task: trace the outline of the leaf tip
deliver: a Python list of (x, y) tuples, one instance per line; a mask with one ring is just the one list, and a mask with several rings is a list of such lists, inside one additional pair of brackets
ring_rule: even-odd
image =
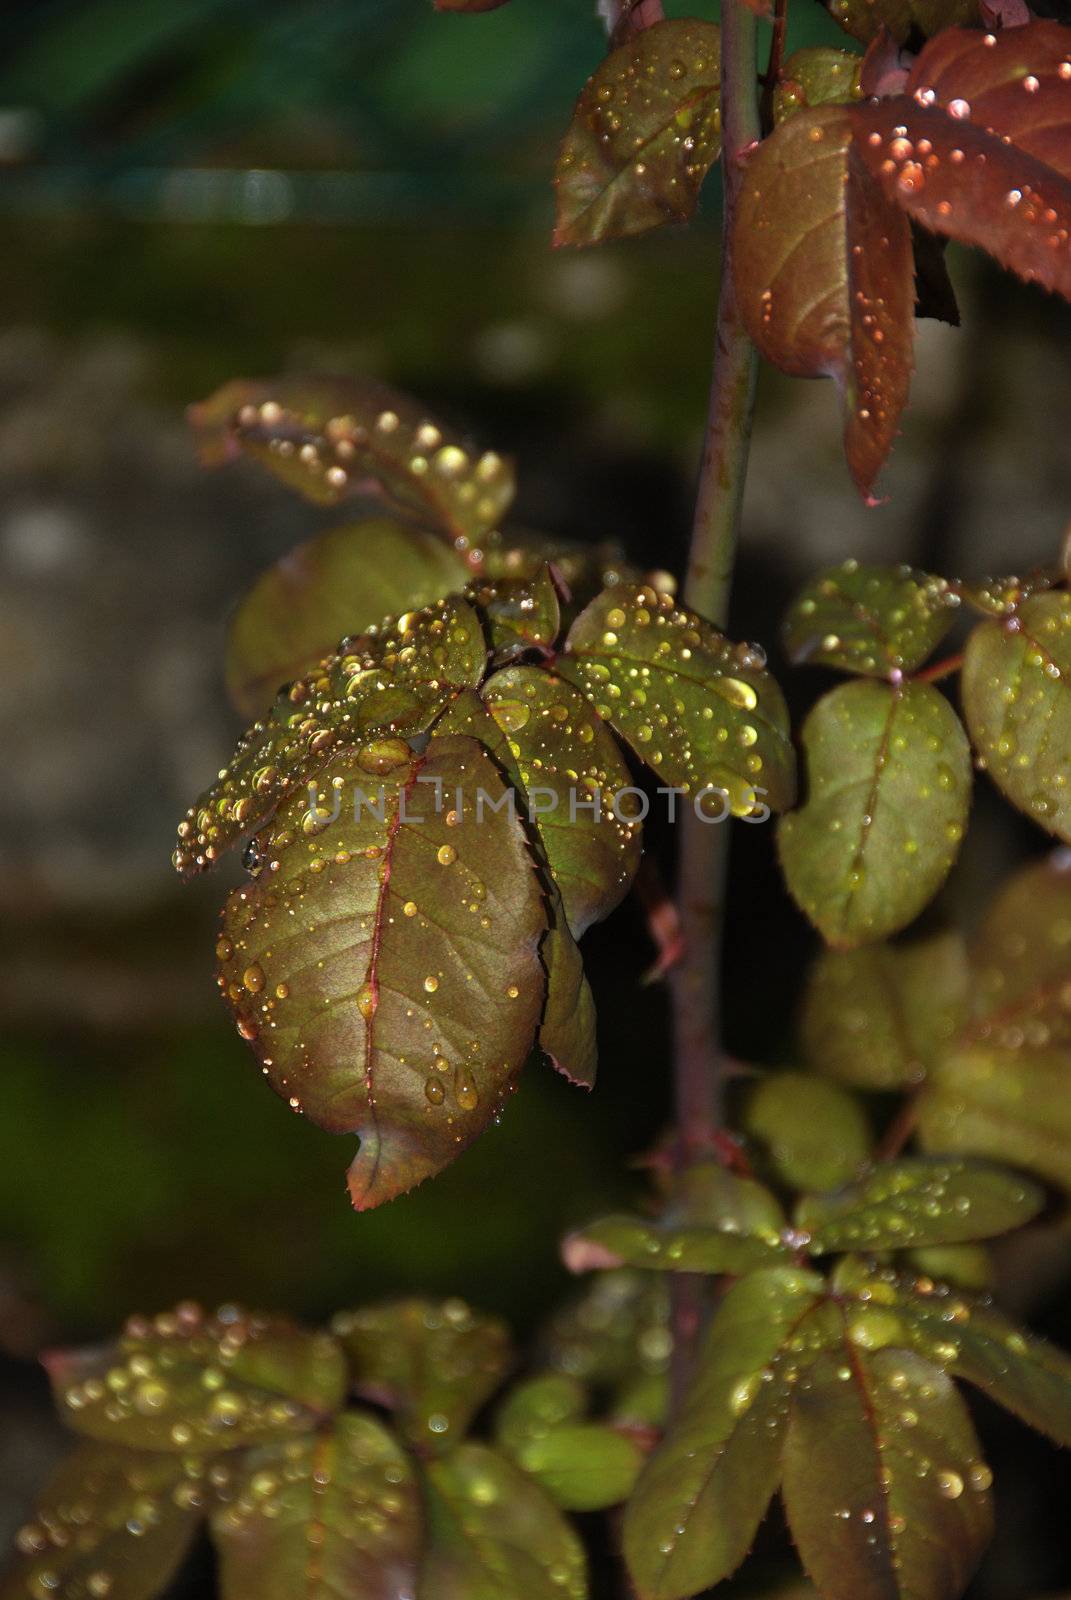
[(624, 1264), (624, 1258), (603, 1245), (588, 1238), (582, 1233), (568, 1235), (562, 1240), (561, 1253), (563, 1262), (570, 1272), (578, 1274), (594, 1270), (602, 1270), (618, 1268)]

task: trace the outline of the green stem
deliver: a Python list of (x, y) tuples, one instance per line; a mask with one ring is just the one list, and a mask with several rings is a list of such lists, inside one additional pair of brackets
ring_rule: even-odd
[[(720, 627), (726, 624), (748, 459), (755, 388), (756, 355), (740, 318), (733, 285), (731, 237), (744, 154), (760, 136), (755, 16), (741, 0), (722, 0), (723, 250), (708, 423), (683, 600)], [(683, 957), (671, 976), (675, 1055), (674, 1065), (677, 1163), (681, 1168), (712, 1148), (724, 1118), (724, 1084), (720, 1039), (720, 976), (728, 827), (699, 820), (691, 806), (684, 806), (679, 831), (678, 906), (684, 945)], [(679, 1398), (689, 1370), (701, 1319), (696, 1281), (681, 1277), (674, 1288), (675, 1390)]]

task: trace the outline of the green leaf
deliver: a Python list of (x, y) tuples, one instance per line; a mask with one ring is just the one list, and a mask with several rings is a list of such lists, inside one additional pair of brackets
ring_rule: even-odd
[(820, 664), (863, 675), (886, 677), (897, 671), (911, 673), (921, 666), (954, 624), (959, 598), (946, 580), (903, 566), (873, 566), (850, 560), (817, 575), (795, 599), (786, 616), (784, 631), (786, 649), (793, 662)]
[(462, 1300), (433, 1301), (414, 1298), (389, 1302), (335, 1315), (331, 1326), (349, 1359), (356, 1387), (363, 1398), (394, 1410), (402, 1434), (420, 1451), (454, 1446), (463, 1436), (474, 1415), (504, 1379), (512, 1356), (509, 1330), (500, 1319), (475, 1313)]
[(968, 971), (965, 945), (958, 934), (948, 933), (902, 946), (875, 944), (848, 951), (824, 950), (812, 967), (805, 994), (801, 1022), (802, 1043), (810, 1066), (841, 1081), (865, 1089), (892, 1090), (920, 1083), (965, 1022), (968, 1004)]
[(672, 1344), (669, 1322), (669, 1295), (666, 1281), (659, 1276), (624, 1269), (599, 1275), (554, 1313), (539, 1342), (539, 1354), (546, 1365), (577, 1380), (609, 1388), (664, 1376), (668, 1370)]
[(522, 1381), (509, 1392), (498, 1409), (495, 1420), (495, 1434), (498, 1442), (512, 1457), (530, 1438), (539, 1437), (564, 1424), (581, 1421), (588, 1411), (588, 1398), (585, 1388), (578, 1380), (563, 1373), (545, 1373)]
[(1071, 840), (1071, 801), (1067, 781), (1067, 753), (1071, 743), (1071, 593), (1043, 594), (1027, 600), (1011, 618), (979, 624), (968, 640), (961, 680), (964, 710), (970, 736), (991, 777), (1008, 799), (1036, 822), (1065, 841)]
[(905, 43), (915, 29), (928, 36), (948, 27), (977, 25), (980, 18), (978, 0), (826, 0), (830, 13), (845, 31), (864, 44), (870, 44), (884, 24), (898, 43)]
[(736, 1275), (769, 1262), (786, 1253), (775, 1235), (772, 1239), (742, 1235), (719, 1228), (675, 1225), (627, 1215), (605, 1217), (565, 1236), (561, 1252), (566, 1265), (574, 1272), (630, 1266), (647, 1270)]
[(184, 1305), (155, 1319), (131, 1318), (117, 1343), (88, 1350), (55, 1352), (45, 1359), (61, 1416), (77, 1432), (105, 1443), (188, 1454), (237, 1448), (305, 1431), (339, 1409), (346, 1391), (346, 1368), (339, 1345), (327, 1334), (305, 1330), (284, 1319), (249, 1314), (229, 1306), (207, 1319), (196, 1306)]
[(630, 777), (615, 739), (574, 686), (550, 672), (529, 666), (512, 666), (491, 676), (481, 692), (488, 710), (507, 742), (511, 775), (518, 781), (539, 835), (552, 876), (560, 892), (571, 932), (578, 938), (595, 921), (603, 919), (620, 903), (635, 877), (641, 853), (641, 824), (630, 814), (620, 791), (629, 787)]
[(791, 1347), (800, 1327), (821, 1297), (822, 1280), (812, 1273), (785, 1265), (754, 1272), (732, 1286), (714, 1317), (687, 1397), (667, 1436), (645, 1466), (625, 1513), (623, 1537), (629, 1572), (641, 1600), (681, 1600), (705, 1590), (733, 1572), (746, 1554), (779, 1480), (782, 1431), (797, 1358)]
[(694, 212), (701, 183), (720, 152), (720, 31), (715, 24), (694, 20), (656, 22), (609, 54), (582, 90), (558, 160), (555, 245), (588, 245), (645, 231), (664, 223), (686, 221)]
[(560, 1426), (530, 1437), (515, 1451), (518, 1465), (537, 1480), (558, 1506), (573, 1512), (602, 1510), (621, 1503), (630, 1495), (645, 1459), (645, 1452), (635, 1439), (604, 1424), (588, 1422)]
[(991, 1479), (966, 1409), (948, 1378), (916, 1353), (890, 1348), (870, 1352), (846, 1340), (843, 1350), (822, 1352), (803, 1375), (793, 1393), (785, 1445), (783, 1494), (790, 1527), (805, 1567), (825, 1600), (953, 1600), (962, 1593), (992, 1533), (992, 1514), (988, 1491)]
[(0, 1586), (2, 1600), (18, 1600), (55, 1595), (60, 1600), (150, 1600), (167, 1588), (184, 1557), (201, 1520), (206, 1493), (199, 1473), (187, 1471), (187, 1463), (174, 1456), (89, 1443), (80, 1444), (58, 1467), (39, 1496), (32, 1517), (16, 1535), (17, 1557)]
[(773, 810), (782, 810), (793, 801), (795, 769), (787, 713), (781, 692), (753, 646), (733, 645), (703, 619), (652, 588), (621, 585), (598, 596), (574, 622), (556, 669), (576, 683), (598, 712), (666, 783), (683, 791), (692, 805), (706, 787), (725, 790), (733, 815), (749, 815), (764, 801)]
[(826, 105), (799, 112), (781, 123), (748, 159), (742, 180), (733, 234), (734, 281), (742, 318), (760, 353), (786, 373), (800, 377), (834, 377), (841, 397), (845, 456), (859, 490), (868, 498), (894, 440), (910, 384), (914, 323), (913, 255), (909, 225), (866, 168), (853, 146), (854, 108)]
[(1031, 1220), (1043, 1207), (1045, 1198), (1042, 1189), (1021, 1176), (976, 1161), (935, 1158), (907, 1158), (881, 1165), (866, 1176), (830, 1195), (805, 1196), (796, 1207), (795, 1228), (809, 1236), (808, 1249), (815, 1256), (838, 1251), (872, 1251), (975, 1241), (1007, 1232)]
[(566, 923), (559, 903), (554, 912), (554, 924), (547, 930), (539, 951), (547, 974), (545, 1009), (539, 1024), (538, 1043), (554, 1067), (576, 1085), (589, 1088), (594, 1086), (597, 1064), (597, 1029), (594, 999), (584, 971), (581, 953)]
[(544, 563), (535, 575), (515, 578), (487, 579), (472, 585), (469, 591), (470, 598), (486, 616), (492, 650), (496, 658), (509, 659), (530, 649), (550, 650), (556, 640), (561, 624), (559, 595), (548, 564)]
[(415, 1592), (421, 1545), (422, 1517), (419, 1489), (405, 1453), (378, 1420), (357, 1412), (346, 1412), (329, 1431), (252, 1452), (243, 1459), (232, 1488), (232, 1500), (213, 1517), (213, 1534), (220, 1554), (222, 1600), (293, 1600), (298, 1593), (306, 1600), (334, 1600), (341, 1595), (359, 1595), (362, 1600), (398, 1600), (399, 1594)]
[(674, 1178), (667, 1217), (674, 1222), (715, 1228), (726, 1232), (754, 1235), (772, 1242), (779, 1239), (786, 1222), (780, 1203), (764, 1184), (731, 1172), (715, 1160), (694, 1161), (682, 1174)]
[(1014, 576), (992, 577), (975, 582), (960, 580), (957, 586), (966, 604), (986, 617), (1008, 618), (1031, 596), (1051, 589), (1060, 581), (1061, 575), (1058, 571), (1041, 569), (1033, 572), (1024, 577)]
[(919, 1134), (925, 1148), (937, 1151), (975, 1152), (1034, 1171), (1065, 1188), (1071, 1188), (1071, 1019), (1067, 1006), (1069, 959), (1071, 948), (1071, 867), (1065, 851), (1058, 851), (1016, 875), (993, 902), (971, 946), (972, 992), (971, 1015), (955, 1043), (934, 1067), (919, 1105)]
[(297, 681), (277, 697), (267, 718), (254, 724), (242, 738), (228, 767), (187, 813), (178, 830), (179, 842), (172, 860), (178, 872), (187, 877), (210, 868), (225, 850), (268, 821), (284, 796), (291, 794), (297, 784), (312, 778), (335, 748), (384, 739), (378, 750), (366, 755), (366, 776), (375, 776), (378, 761), (399, 761), (399, 736), (423, 733), (457, 690), (480, 682), (488, 653), (478, 614), (464, 599), (455, 598), (400, 618), (355, 639), (349, 639), (312, 674)]
[(782, 1072), (765, 1075), (748, 1096), (742, 1117), (743, 1130), (763, 1147), (775, 1177), (790, 1188), (806, 1190), (835, 1189), (855, 1176), (870, 1154), (872, 1139), (866, 1115), (856, 1098), (837, 1086), (801, 1072)]
[(909, 683), (895, 687), (868, 681), (855, 681), (837, 687), (816, 704), (802, 728), (808, 783), (806, 803), (783, 820), (777, 833), (781, 861), (792, 896), (830, 944), (844, 948), (882, 938), (911, 922), (939, 890), (952, 865), (966, 824), (971, 788), (970, 752), (963, 729), (947, 701), (933, 686)]
[(359, 633), (390, 617), (430, 605), (465, 587), (471, 575), (465, 561), (437, 536), (409, 524), (385, 517), (372, 517), (327, 531), (297, 546), (266, 570), (237, 606), (228, 629), (225, 670), (228, 694), (240, 712), (257, 717), (269, 708), (281, 685), (307, 674), (345, 635)]
[(440, 1600), (583, 1600), (587, 1593), (586, 1562), (582, 1543), (543, 1489), (499, 1452), (481, 1444), (468, 1443), (426, 1468), (428, 1546), (419, 1593)]
[(288, 800), (256, 845), (267, 869), (227, 901), (219, 952), (221, 985), (274, 1090), (328, 1131), (357, 1133), (361, 1144), (348, 1178), (357, 1210), (378, 1205), (442, 1169), (495, 1119), (532, 1048), (546, 983), (536, 950), (546, 924), (542, 893), (520, 821), (503, 802), (506, 783), (484, 748), (471, 738), (433, 737), (423, 758), (402, 745), (390, 770), (369, 771), (368, 750), (338, 752), (320, 772), (314, 805), (305, 791)]
[(500, 521), (514, 498), (513, 468), (496, 453), (469, 450), (463, 438), (429, 417), (419, 403), (378, 383), (337, 377), (288, 376), (266, 381), (234, 380), (188, 412), (205, 465), (219, 465), (244, 452), (312, 501), (333, 505), (376, 487), (397, 507), (415, 512), (450, 536), (461, 550), (477, 545)]
[(914, 1286), (905, 1281), (900, 1304), (922, 1351), (958, 1377), (978, 1387), (991, 1398), (1061, 1445), (1071, 1445), (1071, 1360), (1065, 1352), (1015, 1325), (988, 1302), (930, 1282), (924, 1282), (925, 1294), (917, 1281)]
[(830, 46), (817, 46), (795, 50), (783, 63), (780, 76), (774, 91), (773, 110), (775, 123), (780, 123), (796, 111), (827, 103), (845, 103), (860, 98), (858, 77), (863, 58), (855, 52)]

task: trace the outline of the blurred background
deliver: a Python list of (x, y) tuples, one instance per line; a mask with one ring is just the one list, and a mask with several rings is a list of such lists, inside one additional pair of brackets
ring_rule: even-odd
[[(520, 463), (517, 524), (580, 539), (616, 538), (638, 564), (681, 569), (704, 415), (718, 271), (717, 180), (694, 227), (587, 255), (550, 252), (551, 169), (572, 100), (606, 46), (592, 0), (519, 0), (485, 17), (437, 16), (426, 0), (27, 0), (5, 15), (0, 103), (0, 737), (9, 754), (0, 791), (0, 1409), (0, 1526), (16, 1525), (59, 1437), (32, 1358), (42, 1345), (102, 1336), (132, 1310), (154, 1311), (180, 1298), (237, 1299), (312, 1317), (388, 1292), (460, 1292), (531, 1330), (566, 1286), (555, 1252), (561, 1230), (635, 1190), (628, 1163), (657, 1137), (668, 1105), (665, 998), (638, 982), (653, 957), (641, 913), (629, 906), (585, 941), (600, 1015), (601, 1085), (587, 1098), (533, 1062), (504, 1120), (432, 1187), (358, 1219), (343, 1187), (350, 1147), (295, 1118), (264, 1087), (217, 998), (212, 976), (215, 917), (236, 869), (181, 890), (168, 864), (175, 820), (227, 756), (239, 727), (222, 694), (222, 641), (228, 610), (266, 563), (331, 520), (243, 465), (209, 476), (196, 467), (182, 411), (227, 378), (317, 367), (377, 376), (408, 389)], [(763, 373), (733, 631), (764, 642), (798, 712), (824, 684), (820, 673), (788, 673), (775, 648), (780, 608), (810, 570), (843, 556), (912, 561), (949, 575), (1020, 571), (1054, 558), (1071, 511), (1071, 311), (961, 255), (951, 258), (965, 327), (921, 323), (913, 403), (875, 510), (859, 503), (842, 462), (834, 390)], [(790, 1061), (794, 998), (815, 943), (777, 882), (767, 830), (736, 830), (728, 947), (730, 1047), (752, 1061)], [(1054, 1539), (1071, 1485), (1045, 1446), (982, 1410), (989, 1446), (1012, 1465), (997, 1479), (1002, 1532), (972, 1596), (1008, 1600), (1071, 1591), (1069, 1557)], [(1004, 871), (1044, 842), (980, 786), (970, 838), (940, 913), (970, 919)], [(1009, 1298), (1049, 1333), (1071, 1342), (1066, 1244), (1059, 1229), (1011, 1263)], [(814, 0), (795, 0), (790, 45), (845, 40)]]

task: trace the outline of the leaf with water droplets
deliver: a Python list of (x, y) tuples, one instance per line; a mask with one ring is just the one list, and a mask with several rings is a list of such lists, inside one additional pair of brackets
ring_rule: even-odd
[(415, 1591), (419, 1567), (423, 1520), (419, 1489), (410, 1460), (388, 1431), (373, 1417), (352, 1410), (337, 1419), (330, 1431), (252, 1451), (242, 1459), (228, 1502), (212, 1517), (212, 1534), (219, 1553), (222, 1600), (293, 1600), (298, 1593), (306, 1600), (334, 1600), (341, 1595), (359, 1595), (362, 1600), (392, 1600)]
[(850, 560), (816, 575), (793, 601), (784, 623), (785, 648), (792, 662), (820, 664), (863, 675), (887, 677), (894, 672), (912, 673), (925, 661), (955, 622), (957, 598), (947, 581), (904, 566), (869, 566)]
[[(356, 638), (348, 639), (314, 671), (279, 694), (268, 714), (244, 733), (227, 768), (189, 810), (180, 825), (173, 864), (185, 878), (209, 869), (227, 849), (270, 820), (281, 800), (301, 782), (311, 779), (335, 749), (376, 741), (385, 761), (405, 736), (423, 733), (461, 687), (478, 684), (486, 666), (487, 649), (478, 613), (464, 599), (454, 598), (402, 617)], [(368, 755), (365, 773), (375, 775), (374, 755)]]
[(441, 1600), (583, 1600), (587, 1593), (586, 1559), (581, 1541), (542, 1487), (497, 1450), (471, 1442), (428, 1466), (425, 1478), (428, 1524), (428, 1545), (419, 1593)]
[(44, 1359), (62, 1417), (77, 1432), (97, 1440), (139, 1448), (194, 1453), (237, 1448), (310, 1429), (341, 1406), (347, 1386), (345, 1363), (337, 1342), (327, 1334), (305, 1330), (281, 1318), (269, 1318), (226, 1307), (210, 1318), (189, 1304), (154, 1319), (131, 1318), (117, 1343), (91, 1349), (53, 1352)]
[(1037, 569), (1024, 576), (1015, 575), (991, 576), (977, 581), (959, 580), (958, 588), (966, 605), (987, 617), (1008, 618), (1031, 596), (1050, 590), (1060, 582), (1061, 574), (1054, 569)]
[(1071, 789), (1067, 775), (1068, 751), (1071, 746), (1071, 594), (1060, 592), (1031, 597), (1009, 620), (981, 623), (968, 639), (961, 682), (965, 719), (973, 742), (993, 780), (1009, 800), (1041, 826), (1066, 841), (1071, 841)]
[(968, 1413), (949, 1378), (922, 1357), (908, 1350), (859, 1345), (848, 1328), (841, 1348), (820, 1354), (793, 1390), (785, 1445), (783, 1494), (790, 1528), (805, 1566), (825, 1600), (955, 1600), (965, 1587), (992, 1533), (988, 1472)]
[(987, 1300), (965, 1295), (950, 1287), (926, 1281), (921, 1285), (906, 1278), (900, 1280), (900, 1304), (921, 1350), (956, 1376), (980, 1388), (987, 1396), (1063, 1446), (1071, 1445), (1071, 1358), (1063, 1351), (1014, 1324)]
[(758, 1153), (776, 1179), (791, 1189), (824, 1191), (834, 1189), (854, 1178), (871, 1153), (872, 1138), (867, 1116), (858, 1099), (833, 1083), (802, 1072), (778, 1072), (764, 1075), (748, 1095), (741, 1116), (742, 1130), (761, 1147)]
[(853, 109), (829, 104), (788, 117), (758, 148), (745, 167), (735, 222), (733, 251), (737, 297), (748, 333), (766, 359), (794, 377), (833, 377), (842, 396), (845, 453), (853, 476), (863, 495), (869, 495), (892, 445), (907, 397), (912, 365), (914, 294), (912, 245), (908, 223), (884, 195), (853, 147)]
[(895, 686), (858, 679), (833, 689), (811, 710), (802, 730), (809, 790), (803, 806), (783, 819), (778, 832), (779, 851), (788, 886), (799, 905), (831, 945), (846, 948), (887, 936), (912, 921), (939, 890), (953, 864), (966, 823), (971, 791), (970, 751), (961, 724), (945, 698), (931, 685), (911, 683)]
[(787, 1265), (756, 1270), (730, 1288), (713, 1319), (681, 1410), (644, 1469), (625, 1512), (623, 1538), (629, 1572), (641, 1600), (676, 1600), (695, 1595), (730, 1575), (744, 1558), (778, 1483), (784, 1419), (801, 1352), (792, 1348), (806, 1319), (820, 1300), (823, 1284), (815, 1274)]
[(542, 892), (523, 829), (499, 769), (475, 739), (433, 736), (423, 758), (396, 739), (334, 754), (320, 772), (316, 785), (289, 798), (257, 842), (258, 857), (271, 865), (228, 900), (219, 950), (221, 986), (274, 1089), (324, 1129), (359, 1134), (360, 1150), (350, 1169), (350, 1191), (358, 1210), (380, 1204), (442, 1169), (491, 1123), (514, 1086), (535, 1037), (546, 984), (536, 948), (547, 924)]
[(859, 73), (863, 58), (855, 52), (830, 46), (815, 46), (796, 50), (784, 61), (774, 93), (773, 110), (775, 123), (779, 123), (799, 111), (822, 104), (851, 102), (860, 98)]
[(469, 596), (486, 618), (492, 652), (496, 661), (505, 662), (532, 650), (546, 652), (553, 646), (561, 626), (560, 596), (550, 568), (545, 562), (534, 575), (514, 578), (485, 579), (471, 585)]
[(471, 575), (463, 559), (437, 536), (407, 523), (385, 517), (371, 517), (330, 530), (297, 546), (266, 570), (241, 600), (229, 623), (224, 671), (231, 701), (245, 714), (258, 717), (269, 708), (280, 686), (304, 675), (347, 634), (357, 634), (390, 617), (430, 605), (465, 587)]
[(1008, 1232), (1032, 1220), (1043, 1208), (1045, 1197), (1040, 1187), (1022, 1176), (981, 1162), (945, 1157), (903, 1159), (878, 1166), (871, 1173), (831, 1194), (804, 1196), (797, 1205), (794, 1220), (795, 1229), (810, 1236), (807, 1248), (814, 1255), (845, 1251), (871, 1252), (920, 1246), (971, 1242)]
[(908, 1251), (904, 1259), (912, 1269), (930, 1279), (977, 1293), (988, 1290), (993, 1285), (995, 1274), (992, 1250), (985, 1244), (957, 1244), (924, 1247)]
[(509, 1331), (501, 1319), (473, 1312), (464, 1302), (455, 1299), (439, 1302), (414, 1298), (389, 1302), (335, 1315), (331, 1328), (348, 1355), (357, 1392), (366, 1400), (394, 1410), (400, 1430), (420, 1452), (452, 1447), (462, 1438), (472, 1418), (505, 1377), (512, 1355)]
[(31, 1520), (19, 1530), (15, 1542), (17, 1555), (0, 1587), (1, 1600), (46, 1600), (151, 1600), (167, 1588), (195, 1536), (208, 1493), (197, 1471), (187, 1472), (187, 1463), (171, 1455), (87, 1443), (79, 1445), (57, 1468), (38, 1497)]
[(511, 1389), (497, 1410), (495, 1418), (495, 1437), (503, 1449), (512, 1456), (531, 1438), (543, 1434), (555, 1428), (583, 1420), (588, 1410), (588, 1397), (584, 1385), (574, 1378), (562, 1373), (544, 1373), (522, 1380)]
[(975, 24), (979, 19), (979, 0), (826, 0), (828, 10), (844, 30), (862, 43), (869, 44), (884, 26), (896, 41), (904, 44), (917, 32), (927, 36), (960, 24)]
[(561, 1245), (564, 1262), (574, 1272), (630, 1266), (647, 1270), (738, 1275), (754, 1267), (762, 1266), (785, 1254), (778, 1238), (741, 1235), (727, 1229), (670, 1224), (622, 1214), (606, 1217), (568, 1234)]
[(597, 1023), (594, 999), (585, 974), (582, 955), (567, 925), (559, 902), (552, 910), (554, 921), (547, 931), (540, 947), (540, 956), (547, 972), (546, 1001), (538, 1032), (538, 1043), (554, 1067), (573, 1083), (588, 1088), (594, 1087), (597, 1067)]
[(801, 1021), (802, 1044), (810, 1066), (847, 1084), (864, 1089), (893, 1090), (920, 1083), (965, 1023), (968, 1005), (968, 967), (965, 945), (958, 933), (945, 933), (904, 945), (874, 944), (847, 951), (823, 950), (812, 967), (805, 992)]
[(950, 29), (931, 41), (913, 63), (903, 95), (856, 108), (855, 147), (890, 199), (932, 232), (988, 250), (1005, 268), (1071, 298), (1071, 136), (1071, 32), (1053, 22), (1037, 21), (995, 33)]
[(708, 622), (652, 588), (621, 585), (598, 596), (574, 622), (556, 670), (574, 682), (642, 760), (668, 784), (687, 794), (686, 804), (698, 803), (705, 790), (712, 807), (711, 823), (728, 812), (743, 817), (761, 809), (784, 810), (794, 796), (795, 766), (784, 699), (773, 677), (764, 670), (764, 656), (753, 646), (732, 644)]
[(558, 161), (555, 245), (587, 245), (638, 233), (668, 222), (685, 222), (694, 212), (701, 183), (720, 152), (720, 29), (713, 23), (691, 19), (657, 22), (609, 53), (580, 94)]
[(564, 906), (570, 928), (577, 939), (594, 922), (606, 918), (626, 894), (638, 868), (641, 850), (641, 824), (628, 807), (630, 776), (615, 739), (575, 687), (557, 675), (531, 666), (512, 666), (491, 676), (481, 693), (491, 717), (506, 738), (512, 774), (518, 779)]
[(470, 450), (463, 438), (430, 417), (419, 403), (378, 383), (327, 376), (286, 376), (266, 381), (234, 380), (188, 411), (205, 465), (219, 465), (244, 452), (312, 501), (331, 505), (377, 490), (398, 507), (416, 513), (454, 539), (460, 549), (476, 545), (500, 522), (515, 495), (512, 466), (495, 453)]
[(1066, 851), (1059, 850), (1015, 875), (996, 898), (971, 945), (971, 1010), (955, 1041), (933, 1069), (919, 1104), (919, 1134), (926, 1149), (976, 1153), (1032, 1170), (1065, 1188), (1071, 1188), (1071, 879)]

